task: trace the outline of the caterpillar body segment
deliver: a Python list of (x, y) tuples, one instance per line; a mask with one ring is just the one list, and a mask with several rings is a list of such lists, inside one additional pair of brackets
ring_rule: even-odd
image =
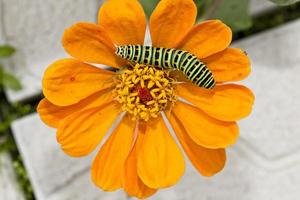
[(118, 46), (116, 52), (117, 55), (125, 59), (134, 63), (144, 64), (148, 65), (155, 66), (166, 69), (176, 69), (180, 71), (193, 83), (199, 86), (207, 89), (211, 89), (215, 87), (216, 82), (211, 72), (204, 63), (199, 60), (196, 56), (186, 51), (169, 48), (154, 47), (150, 46), (134, 45), (126, 45), (124, 46)]

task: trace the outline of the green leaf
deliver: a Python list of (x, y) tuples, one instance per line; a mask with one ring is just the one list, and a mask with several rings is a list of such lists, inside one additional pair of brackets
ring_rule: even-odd
[(197, 21), (202, 20), (200, 19), (204, 17), (203, 16), (207, 13), (208, 8), (209, 9), (213, 2), (213, 0), (194, 0), (195, 3), (197, 7)]
[(300, 0), (270, 0), (273, 2), (279, 5), (288, 5), (293, 4), (300, 1)]
[(12, 121), (12, 119), (8, 118), (6, 119), (0, 123), (0, 133), (3, 134), (9, 127)]
[(14, 54), (15, 50), (14, 48), (8, 45), (2, 45), (4, 46), (0, 46), (0, 58), (8, 57)]
[(1, 81), (3, 77), (4, 69), (2, 65), (0, 63), (0, 83), (1, 85)]
[(206, 13), (210, 15), (211, 16), (207, 16), (208, 18), (213, 19), (219, 19), (223, 21), (223, 22), (231, 27), (233, 31), (239, 31), (244, 30), (252, 26), (252, 20), (248, 12), (249, 4), (249, 0), (214, 0), (211, 4), (209, 8), (206, 9), (206, 12), (209, 12), (209, 10), (215, 7), (215, 9), (210, 13), (212, 14)]
[(2, 80), (0, 80), (0, 84), (1, 82), (3, 86), (14, 90), (21, 90), (22, 88), (21, 84), (17, 78), (12, 75), (5, 72), (3, 72), (2, 75)]
[(149, 18), (152, 12), (160, 0), (140, 0), (140, 2), (142, 5), (144, 9), (146, 16)]

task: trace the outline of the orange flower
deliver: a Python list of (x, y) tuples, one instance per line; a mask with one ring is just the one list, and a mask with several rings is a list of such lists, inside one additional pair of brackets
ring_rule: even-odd
[[(178, 83), (174, 75), (165, 70), (139, 64), (127, 68), (126, 61), (115, 55), (116, 45), (135, 44), (143, 44), (146, 27), (146, 19), (142, 7), (137, 0), (109, 0), (104, 3), (99, 12), (99, 24), (78, 23), (65, 31), (62, 41), (64, 48), (73, 58), (59, 60), (48, 67), (43, 77), (43, 92), (45, 97), (38, 106), (38, 111), (42, 120), (49, 126), (57, 128), (57, 139), (64, 151), (74, 157), (84, 156), (95, 150), (111, 127), (117, 121), (116, 127), (100, 149), (92, 165), (91, 173), (94, 183), (105, 191), (111, 191), (122, 188), (131, 196), (145, 198), (155, 193), (158, 189), (168, 187), (175, 184), (183, 174), (185, 165), (182, 153), (164, 122), (169, 121), (184, 151), (197, 170), (204, 176), (211, 176), (223, 169), (226, 159), (225, 148), (235, 143), (238, 136), (238, 127), (235, 121), (245, 118), (251, 112), (254, 97), (250, 90), (243, 86), (225, 82), (239, 81), (247, 77), (250, 72), (250, 62), (246, 55), (239, 49), (228, 47), (231, 42), (232, 34), (230, 28), (218, 20), (210, 20), (194, 26), (196, 15), (196, 7), (193, 0), (160, 0), (149, 21), (152, 42), (153, 46), (182, 49), (192, 53), (207, 64), (217, 81), (216, 87), (212, 90), (203, 89), (187, 81)], [(112, 72), (87, 63), (105, 64), (116, 69)]]

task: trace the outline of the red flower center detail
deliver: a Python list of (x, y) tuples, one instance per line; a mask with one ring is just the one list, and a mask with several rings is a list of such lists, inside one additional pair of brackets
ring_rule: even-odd
[(149, 101), (153, 100), (153, 98), (150, 93), (149, 89), (145, 87), (141, 88), (139, 88), (138, 91), (138, 95), (140, 99), (143, 103), (147, 103)]

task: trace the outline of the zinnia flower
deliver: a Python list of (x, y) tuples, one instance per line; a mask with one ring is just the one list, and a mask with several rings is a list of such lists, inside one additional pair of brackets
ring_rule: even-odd
[[(91, 174), (93, 182), (105, 191), (113, 191), (122, 187), (131, 196), (142, 198), (149, 197), (159, 189), (175, 185), (184, 173), (185, 165), (183, 154), (167, 127), (166, 122), (169, 121), (183, 150), (196, 169), (204, 176), (211, 176), (223, 169), (226, 159), (225, 148), (235, 143), (239, 133), (236, 121), (246, 117), (251, 111), (254, 97), (250, 90), (243, 86), (227, 82), (240, 81), (250, 74), (250, 61), (241, 49), (229, 48), (232, 37), (230, 28), (218, 20), (209, 20), (194, 26), (196, 15), (196, 6), (192, 0), (161, 0), (153, 12), (149, 23), (152, 42), (152, 46), (181, 49), (185, 50), (195, 55), (208, 66), (217, 82), (216, 87), (212, 90), (203, 89), (186, 80), (182, 80), (169, 71), (141, 64), (131, 65), (115, 55), (116, 45), (143, 44), (147, 22), (143, 9), (138, 0), (107, 0), (99, 10), (99, 24), (85, 23), (77, 23), (65, 31), (62, 41), (65, 50), (73, 57), (59, 60), (48, 67), (43, 78), (43, 92), (45, 96), (37, 108), (41, 118), (47, 125), (57, 128), (57, 139), (63, 149), (68, 155), (76, 157), (85, 156), (93, 152), (116, 122), (116, 127), (101, 147), (92, 165)], [(116, 70), (109, 70), (91, 65), (91, 63), (111, 66)]]

